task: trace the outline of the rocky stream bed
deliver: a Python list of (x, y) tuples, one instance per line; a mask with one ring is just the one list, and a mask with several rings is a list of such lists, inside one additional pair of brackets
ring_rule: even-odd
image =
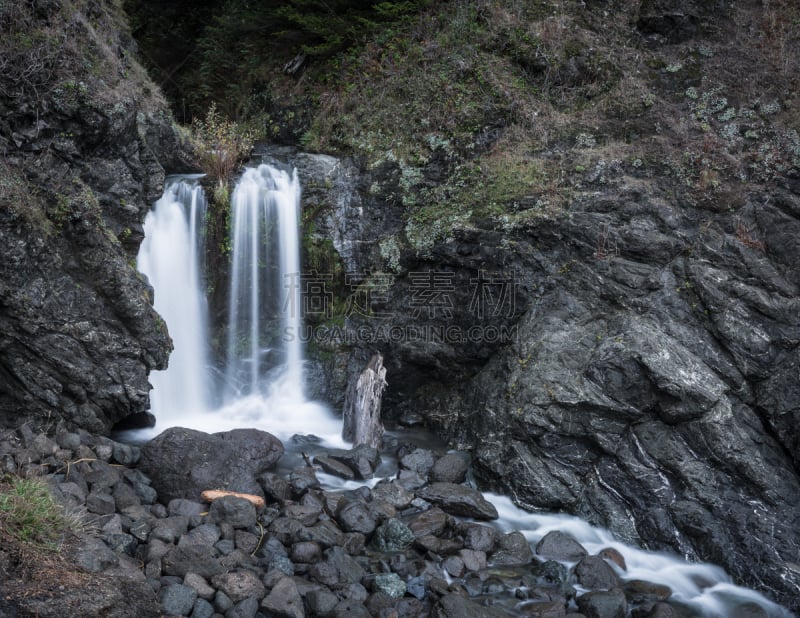
[[(329, 449), (311, 437), (294, 437), (286, 447), (271, 434), (249, 428), (213, 434), (173, 427), (141, 447), (82, 432), (59, 431), (50, 437), (22, 428), (0, 439), (0, 461), (5, 472), (45, 475), (58, 499), (69, 511), (82, 513), (85, 529), (69, 547), (75, 570), (93, 574), (92, 585), (77, 589), (56, 581), (47, 591), (25, 591), (19, 575), (4, 566), (0, 615), (19, 616), (174, 616), (241, 618), (323, 616), (433, 616), (454, 618), (521, 615), (548, 618), (654, 618), (725, 615), (741, 617), (790, 616), (755, 593), (709, 580), (713, 567), (701, 564), (684, 579), (698, 590), (728, 588), (726, 605), (703, 593), (692, 601), (662, 582), (639, 578), (637, 551), (600, 534), (592, 543), (579, 543), (573, 534), (577, 519), (551, 515), (535, 534), (528, 530), (535, 517), (513, 508), (509, 499), (494, 496), (490, 502), (473, 484), (468, 454), (436, 448), (422, 448), (401, 437), (387, 435), (382, 452), (363, 446), (348, 450)], [(207, 504), (200, 500), (200, 491), (211, 488), (248, 492), (267, 499), (261, 510), (245, 499), (229, 495)], [(675, 557), (653, 562), (661, 581), (675, 574)]]

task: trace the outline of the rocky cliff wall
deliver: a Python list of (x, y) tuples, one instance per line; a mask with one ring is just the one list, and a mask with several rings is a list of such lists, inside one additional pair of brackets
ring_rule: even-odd
[(149, 286), (135, 271), (135, 255), (142, 236), (142, 222), (149, 205), (159, 195), (166, 165), (175, 165), (180, 148), (163, 101), (135, 60), (124, 17), (117, 3), (91, 0), (32, 2), (14, 0), (0, 5), (0, 228), (0, 423), (14, 427), (27, 420), (39, 425), (65, 420), (71, 425), (103, 433), (125, 417), (148, 407), (148, 370), (165, 367), (171, 343), (163, 323), (153, 311)]

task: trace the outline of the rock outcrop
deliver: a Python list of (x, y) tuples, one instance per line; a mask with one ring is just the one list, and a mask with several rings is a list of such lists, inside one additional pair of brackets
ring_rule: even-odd
[(170, 343), (166, 329), (152, 308), (152, 292), (132, 263), (142, 236), (141, 222), (163, 183), (165, 165), (174, 165), (180, 151), (162, 99), (132, 56), (133, 44), (119, 6), (101, 1), (31, 3), (14, 0), (0, 5), (0, 153), (0, 393), (0, 424), (13, 427), (28, 419), (40, 425), (63, 419), (73, 426), (105, 434), (119, 419), (148, 409), (148, 371), (166, 366)]

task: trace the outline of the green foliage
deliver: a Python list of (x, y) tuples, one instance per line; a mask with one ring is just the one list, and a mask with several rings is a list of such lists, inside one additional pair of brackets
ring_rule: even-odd
[(71, 527), (72, 523), (61, 507), (55, 500), (46, 482), (40, 478), (25, 478), (10, 476), (0, 482), (0, 537), (4, 546), (16, 542), (46, 548), (55, 548), (65, 532)]
[(249, 154), (252, 149), (253, 141), (252, 133), (241, 125), (226, 118), (217, 111), (216, 105), (212, 104), (204, 119), (196, 119), (193, 124), (191, 141), (194, 148), (195, 161), (203, 172), (216, 179), (221, 187), (227, 192), (227, 185), (237, 167)]

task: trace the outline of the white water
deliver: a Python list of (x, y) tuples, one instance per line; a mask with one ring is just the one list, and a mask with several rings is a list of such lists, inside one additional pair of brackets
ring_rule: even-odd
[(168, 180), (163, 196), (155, 204), (153, 209), (146, 217), (144, 225), (145, 236), (137, 258), (137, 268), (147, 277), (154, 289), (154, 307), (166, 322), (174, 345), (167, 370), (151, 372), (151, 410), (157, 418), (168, 417), (179, 410), (186, 414), (203, 414), (208, 408), (207, 372), (208, 364), (206, 341), (202, 334), (206, 332), (206, 305), (199, 274), (201, 247), (199, 228), (205, 214), (206, 202), (202, 188), (197, 183), (197, 177), (186, 176)]
[(691, 563), (674, 554), (647, 551), (621, 543), (608, 531), (594, 527), (577, 517), (560, 514), (544, 514), (530, 513), (515, 506), (509, 498), (498, 494), (484, 493), (485, 497), (497, 507), (499, 518), (496, 524), (504, 533), (514, 530), (521, 531), (533, 546), (549, 532), (558, 530), (572, 536), (593, 556), (606, 547), (612, 547), (621, 553), (625, 559), (627, 570), (615, 569), (622, 579), (626, 581), (637, 579), (668, 585), (674, 592), (670, 600), (685, 603), (699, 616), (721, 618), (731, 615), (736, 606), (748, 602), (761, 606), (772, 618), (790, 618), (792, 614), (755, 591), (734, 585), (725, 571), (718, 566), (702, 563)]
[[(232, 270), (224, 382), (215, 385), (208, 361), (209, 333), (205, 318), (205, 301), (199, 274), (200, 253), (197, 239), (201, 237), (199, 225), (205, 205), (201, 187), (172, 182), (145, 221), (145, 239), (136, 262), (155, 290), (155, 308), (164, 319), (175, 344), (167, 371), (151, 373), (151, 409), (157, 420), (154, 428), (137, 433), (140, 438), (149, 438), (169, 427), (180, 426), (213, 433), (246, 426), (266, 430), (285, 441), (294, 435), (313, 434), (332, 446), (344, 446), (339, 422), (324, 405), (304, 398), (302, 343), (299, 336), (302, 320), (299, 244), (299, 210), (300, 188), (296, 176), (266, 165), (245, 170), (232, 195)], [(190, 192), (192, 200), (179, 199)], [(211, 405), (211, 401), (222, 401), (222, 406)]]

